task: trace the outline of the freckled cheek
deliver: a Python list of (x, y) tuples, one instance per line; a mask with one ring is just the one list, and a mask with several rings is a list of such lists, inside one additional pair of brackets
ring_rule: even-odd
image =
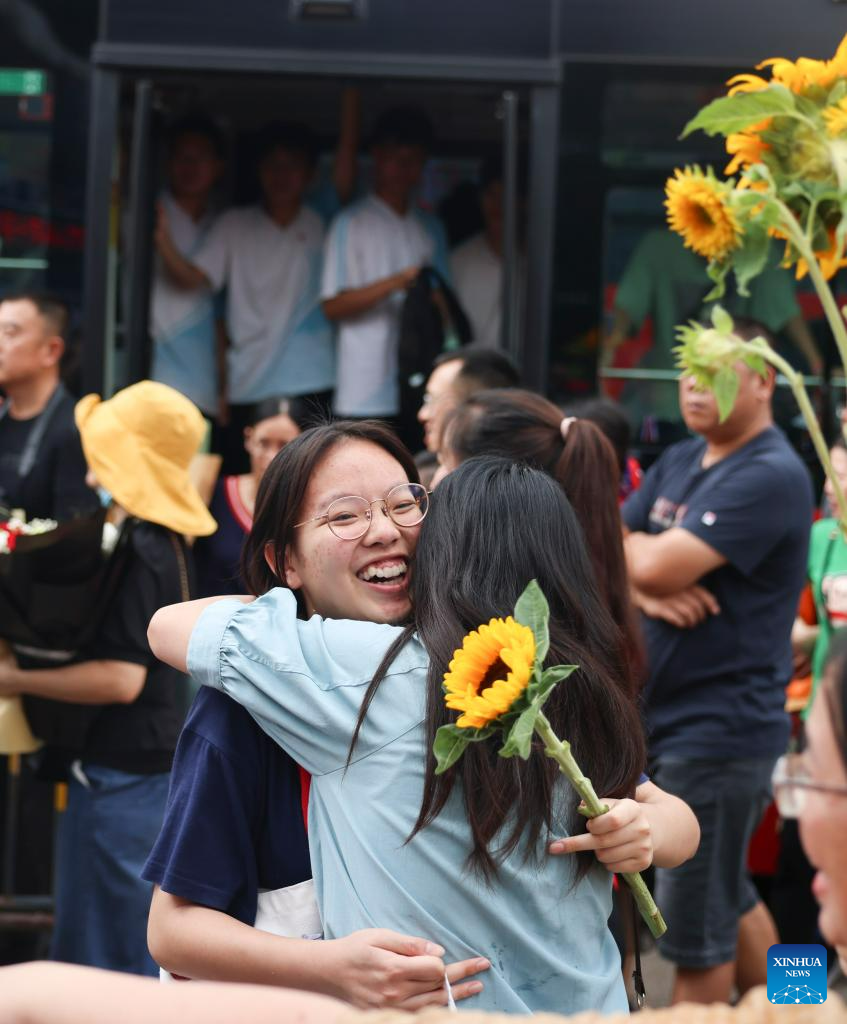
[(340, 547), (338, 542), (329, 541), (319, 544), (308, 558), (308, 566), (311, 578), (318, 582), (323, 583), (327, 581), (337, 583), (350, 573), (350, 562), (349, 557)]

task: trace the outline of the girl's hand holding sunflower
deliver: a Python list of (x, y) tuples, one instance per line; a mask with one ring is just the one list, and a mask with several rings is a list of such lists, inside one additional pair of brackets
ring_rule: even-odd
[(549, 844), (548, 851), (554, 855), (592, 851), (599, 862), (613, 873), (631, 873), (644, 871), (653, 864), (654, 850), (651, 822), (641, 805), (632, 799), (600, 798), (610, 808), (605, 814), (587, 821), (588, 832), (571, 837), (556, 839)]

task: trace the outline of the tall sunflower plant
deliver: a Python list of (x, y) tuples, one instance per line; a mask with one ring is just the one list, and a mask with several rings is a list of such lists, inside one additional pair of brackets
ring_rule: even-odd
[[(542, 709), (556, 686), (564, 682), (579, 666), (569, 665), (542, 666), (549, 650), (549, 606), (536, 580), (530, 582), (517, 601), (513, 616), (492, 619), (468, 634), (450, 662), (443, 684), (445, 707), (461, 713), (455, 721), (438, 728), (433, 747), (437, 775), (454, 767), (470, 744), (498, 737), (503, 740), (498, 753), (503, 758), (516, 757), (529, 759), (535, 735), (541, 739), (545, 754), (552, 758), (580, 798), (580, 813), (591, 819), (610, 810), (598, 797), (589, 778), (582, 773), (568, 742), (557, 737)], [(639, 872), (623, 874), (642, 916), (656, 939), (666, 932), (666, 924)]]
[[(724, 293), (727, 275), (734, 273), (739, 293), (747, 296), (750, 282), (766, 268), (771, 243), (783, 244), (782, 265), (794, 268), (798, 281), (808, 274), (821, 301), (847, 376), (847, 326), (828, 282), (847, 261), (847, 35), (830, 60), (772, 58), (763, 62), (755, 69), (769, 75), (739, 74), (728, 80), (728, 93), (705, 106), (685, 127), (682, 138), (696, 131), (725, 138), (729, 162), (720, 178), (713, 169), (690, 166), (676, 170), (666, 185), (666, 207), (669, 226), (681, 235), (686, 246), (708, 261), (708, 272), (715, 285), (707, 300), (719, 300)], [(820, 427), (799, 375), (760, 338), (748, 349), (732, 335), (731, 320), (722, 312), (710, 326), (693, 323), (680, 328), (680, 344), (676, 351), (680, 368), (695, 375), (703, 387), (715, 390), (722, 418), (731, 410), (738, 384), (731, 384), (734, 363), (727, 362), (728, 344), (741, 345), (735, 356), (757, 368), (768, 362), (788, 378), (828, 477), (832, 472)], [(847, 505), (839, 500), (839, 519), (847, 531)], [(701, 345), (698, 334), (707, 334)]]

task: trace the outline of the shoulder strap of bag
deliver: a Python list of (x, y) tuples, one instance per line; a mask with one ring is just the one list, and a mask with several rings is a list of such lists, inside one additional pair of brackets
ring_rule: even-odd
[(181, 601), (188, 602), (191, 598), (185, 554), (182, 544), (178, 536), (174, 532), (169, 532), (169, 536), (173, 547), (177, 562), (180, 580)]
[[(51, 419), (57, 408), (67, 393), (64, 384), (60, 381), (43, 410), (38, 416), (18, 460), (17, 473), (20, 479), (27, 476), (35, 464), (40, 446)], [(0, 408), (0, 421), (8, 415), (9, 407), (8, 400)]]

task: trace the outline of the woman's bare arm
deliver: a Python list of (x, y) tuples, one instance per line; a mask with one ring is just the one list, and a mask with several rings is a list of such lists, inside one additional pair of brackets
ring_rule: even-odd
[(195, 979), (272, 985), (313, 991), (338, 998), (364, 1009), (394, 1006), (410, 1010), (447, 1002), (443, 981), (446, 969), (456, 999), (464, 999), (482, 990), (480, 981), (459, 982), (488, 968), (488, 962), (480, 957), (444, 966), (442, 948), (422, 938), (403, 935), (387, 929), (367, 929), (340, 939), (317, 941), (281, 937), (251, 927), (222, 912), (192, 903), (155, 888), (148, 925), (148, 945), (155, 960), (170, 973)]
[[(233, 595), (205, 598), (166, 606), (158, 610), (151, 620), (147, 631), (148, 642), (153, 653), (158, 659), (183, 672), (187, 672), (187, 657), (189, 642), (194, 628), (203, 612), (210, 606), (222, 600), (232, 599)], [(249, 603), (255, 599), (250, 596), (242, 595), (234, 598), (244, 603)]]
[(231, 1024), (235, 1021), (248, 1021), (252, 1024), (340, 1024), (359, 1015), (349, 1006), (327, 997), (310, 993), (256, 986), (203, 983), (164, 985), (155, 980), (91, 968), (55, 963), (37, 962), (0, 968), (0, 1024), (116, 1024)]

